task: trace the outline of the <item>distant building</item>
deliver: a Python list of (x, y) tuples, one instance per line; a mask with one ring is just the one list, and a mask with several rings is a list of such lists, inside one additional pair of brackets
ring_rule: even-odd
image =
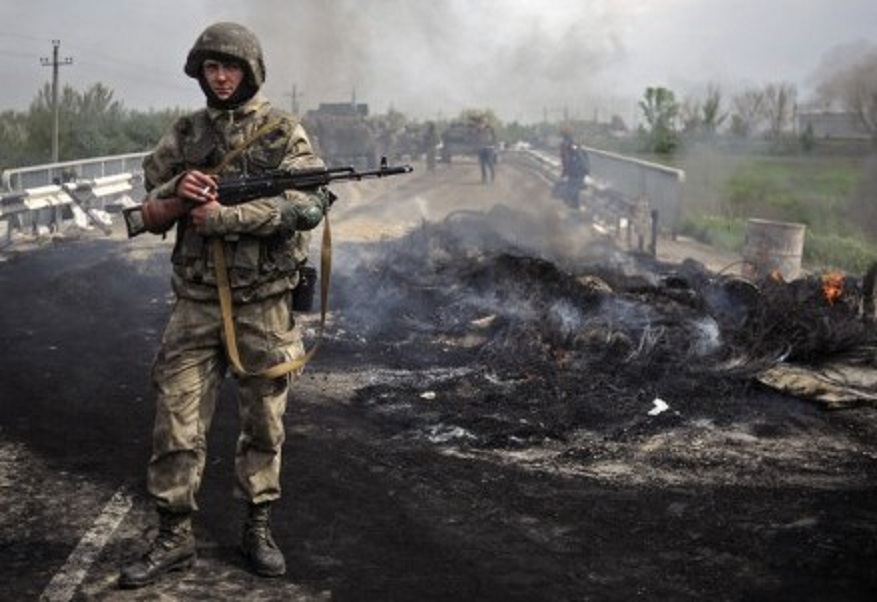
[(364, 118), (369, 116), (369, 109), (368, 104), (364, 103), (348, 102), (338, 102), (336, 103), (320, 103), (317, 111), (321, 114), (326, 115), (349, 116), (358, 116)]
[(810, 126), (816, 139), (845, 139), (866, 140), (871, 138), (871, 134), (866, 130), (855, 114), (848, 112), (812, 111), (800, 111), (798, 115), (798, 132), (805, 132)]

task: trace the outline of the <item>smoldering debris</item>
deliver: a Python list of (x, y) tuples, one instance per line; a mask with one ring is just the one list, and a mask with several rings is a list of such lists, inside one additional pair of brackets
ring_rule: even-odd
[(860, 289), (851, 278), (845, 296), (836, 300), (827, 298), (819, 277), (788, 283), (772, 279), (759, 282), (712, 273), (695, 261), (667, 265), (647, 255), (623, 253), (600, 241), (573, 255), (551, 254), (522, 237), (505, 233), (530, 231), (529, 221), (538, 218), (504, 208), (485, 213), (466, 212), (437, 223), (425, 224), (400, 239), (359, 249), (351, 271), (341, 271), (334, 288), (340, 327), (365, 345), (383, 347), (389, 356), (412, 369), (438, 361), (465, 364), (476, 361), (505, 377), (526, 374), (589, 374), (598, 369), (620, 370), (640, 382), (657, 382), (667, 377), (718, 378), (723, 382), (746, 381), (783, 361), (813, 362), (870, 347), (875, 341), (871, 326), (862, 317)]

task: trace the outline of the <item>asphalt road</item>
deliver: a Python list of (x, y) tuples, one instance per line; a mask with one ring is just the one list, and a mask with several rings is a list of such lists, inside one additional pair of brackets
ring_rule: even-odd
[[(432, 174), (420, 172), (393, 181), (344, 184), (333, 215), (338, 279), (333, 292), (350, 296), (356, 287), (411, 311), (395, 322), (392, 341), (333, 330), (294, 389), (287, 417), (283, 502), (275, 512), (275, 536), (288, 557), (289, 575), (272, 581), (251, 576), (237, 550), (243, 510), (231, 497), (236, 421), (233, 387), (226, 386), (215, 418), (196, 523), (199, 561), (191, 571), (137, 591), (117, 589), (118, 565), (139, 552), (155, 525), (144, 486), (152, 412), (149, 369), (169, 308), (169, 240), (89, 233), (20, 244), (2, 253), (0, 277), (0, 600), (498, 600), (865, 600), (875, 599), (877, 548), (877, 419), (871, 407), (826, 415), (813, 405), (762, 389), (674, 379), (674, 369), (655, 376), (596, 360), (582, 374), (558, 369), (509, 376), (472, 358), (466, 351), (482, 343), (491, 319), (473, 321), (467, 331), (435, 335), (433, 317), (469, 306), (429, 307), (436, 284), (417, 277), (390, 291), (393, 264), (370, 272), (369, 261), (381, 243), (457, 214), (450, 240), (429, 239), (416, 250), (447, 272), (449, 251), (476, 256), (485, 242), (481, 231), (463, 232), (466, 215), (502, 203), (533, 212), (540, 218), (511, 233), (517, 242), (538, 241), (551, 253), (574, 255), (586, 244), (582, 221), (550, 198), (550, 182), (537, 172), (501, 162), (496, 183), (482, 186), (474, 163), (462, 161)], [(494, 307), (526, 303), (536, 290), (523, 286)], [(719, 270), (728, 259), (691, 246), (691, 254)], [(665, 393), (670, 409), (656, 417), (649, 414), (658, 392)], [(309, 341), (313, 341), (317, 315), (300, 316)], [(527, 342), (508, 330), (514, 353), (524, 354)], [(504, 273), (496, 269), (478, 283), (489, 289)], [(689, 250), (677, 244), (668, 251), (680, 258)], [(412, 360), (419, 351), (429, 359), (420, 365)]]
[[(171, 302), (168, 258), (172, 241), (147, 236), (127, 241), (120, 223), (113, 236), (70, 229), (49, 239), (19, 239), (0, 255), (0, 366), (3, 374), (0, 393), (0, 600), (116, 600), (171, 599), (323, 600), (358, 597), (355, 581), (337, 587), (327, 576), (338, 561), (328, 557), (311, 561), (305, 575), (296, 575), (294, 551), (290, 556), (291, 577), (272, 581), (252, 577), (237, 552), (243, 509), (230, 497), (236, 419), (232, 386), (226, 387), (211, 431), (207, 472), (199, 498), (202, 504), (197, 523), (199, 563), (183, 581), (168, 579), (144, 590), (123, 591), (115, 587), (119, 565), (141, 551), (156, 522), (145, 493), (145, 468), (149, 453), (152, 395), (147, 375)], [(441, 175), (419, 173), (407, 180), (341, 185), (335, 239), (366, 242), (393, 237), (421, 223), (491, 199), (515, 184), (501, 181), (496, 190), (482, 187), (471, 159), (453, 168), (443, 165)], [(318, 463), (329, 471), (322, 486), (335, 491), (340, 471), (331, 464), (351, 464), (344, 455), (350, 444), (330, 441), (312, 451), (295, 444), (306, 440), (304, 433), (317, 428), (312, 419), (336, 421), (337, 408), (372, 377), (367, 368), (346, 370), (340, 386), (327, 384), (334, 358), (329, 344), (296, 385), (296, 400), (289, 411), (290, 457), (332, 453)], [(321, 495), (312, 496), (291, 470), (284, 471), (284, 487), (301, 515), (314, 514), (307, 504), (321, 504)], [(295, 536), (294, 508), (275, 514), (275, 536), (286, 547)], [(445, 201), (440, 207), (416, 198), (424, 177)], [(312, 339), (316, 315), (302, 317)], [(538, 180), (530, 186), (539, 191), (545, 184)]]

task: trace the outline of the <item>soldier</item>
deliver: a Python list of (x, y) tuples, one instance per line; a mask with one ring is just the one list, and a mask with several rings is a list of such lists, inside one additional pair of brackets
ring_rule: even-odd
[(427, 125), (425, 133), (423, 137), (423, 145), (426, 158), (427, 170), (430, 172), (434, 172), (436, 168), (436, 151), (439, 142), (435, 124), (430, 121)]
[(561, 161), (561, 177), (565, 179), (568, 175), (572, 159), (572, 155), (574, 151), (575, 145), (571, 131), (565, 128), (562, 132), (562, 138), (559, 152)]
[(589, 159), (586, 151), (574, 142), (572, 135), (569, 130), (564, 130), (560, 147), (561, 167), (561, 180), (558, 193), (567, 205), (576, 209), (581, 209), (581, 192), (585, 187), (585, 181), (590, 172)]
[[(167, 572), (190, 567), (197, 556), (192, 520), (205, 463), (207, 436), (223, 377), (237, 354), (246, 372), (235, 371), (241, 431), (236, 446), (234, 495), (247, 506), (241, 548), (254, 572), (265, 577), (285, 574), (285, 559), (272, 536), (269, 522), (271, 505), (280, 498), (280, 467), (290, 375), (264, 376), (264, 368), (292, 362), (303, 355), (303, 344), (291, 310), (291, 295), (307, 256), (308, 231), (320, 222), (329, 204), (325, 191), (293, 191), (231, 207), (219, 205), (214, 186), (216, 176), (259, 173), (274, 169), (322, 168), (323, 163), (314, 153), (305, 131), (293, 116), (274, 108), (259, 91), (266, 77), (260, 42), (250, 30), (236, 23), (211, 24), (196, 40), (185, 62), (184, 73), (197, 80), (206, 97), (206, 107), (178, 120), (143, 162), (146, 189), (152, 199), (182, 198), (192, 205), (191, 211), (176, 221), (172, 284), (176, 299), (151, 374), (157, 393), (152, 452), (147, 469), (147, 488), (158, 512), (159, 530), (143, 555), (122, 567), (118, 584), (123, 587), (141, 587)], [(217, 296), (227, 286), (231, 295), (237, 343), (235, 354), (223, 336), (223, 312)], [(228, 264), (226, 285), (216, 264)]]
[(496, 136), (493, 128), (489, 123), (487, 117), (482, 117), (478, 123), (476, 134), (478, 147), (478, 155), (482, 179), (482, 183), (486, 184), (494, 182), (495, 176), (496, 154)]

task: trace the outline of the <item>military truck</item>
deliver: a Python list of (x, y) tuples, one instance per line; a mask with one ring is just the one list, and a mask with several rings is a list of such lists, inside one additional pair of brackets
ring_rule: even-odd
[(349, 103), (321, 103), (317, 109), (306, 112), (302, 121), (318, 153), (329, 166), (351, 165), (355, 167), (373, 169), (378, 166), (383, 149), (380, 148), (380, 139), (369, 119), (368, 104), (351, 102)]
[(467, 121), (455, 121), (451, 122), (441, 135), (441, 150), (440, 154), (442, 162), (450, 163), (453, 156), (468, 155), (477, 155), (480, 146), (478, 132), (478, 124), (471, 120)]

